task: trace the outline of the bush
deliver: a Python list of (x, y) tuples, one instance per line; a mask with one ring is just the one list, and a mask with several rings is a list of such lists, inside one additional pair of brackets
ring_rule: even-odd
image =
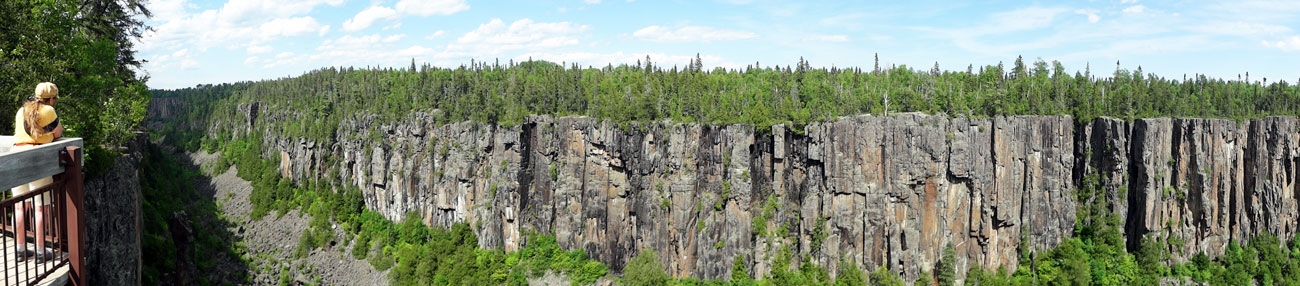
[(839, 262), (839, 272), (836, 277), (835, 282), (835, 286), (866, 286), (866, 280), (858, 266), (853, 260), (844, 259)]
[(870, 274), (871, 285), (878, 286), (900, 286), (904, 285), (903, 281), (898, 275), (898, 274), (882, 266), (878, 268)]
[(745, 255), (740, 255), (735, 258), (733, 262), (733, 266), (731, 270), (731, 277), (730, 282), (733, 284), (748, 284), (753, 282), (753, 278), (749, 274), (745, 266)]
[(664, 286), (669, 285), (670, 278), (663, 268), (655, 251), (648, 249), (643, 249), (639, 254), (630, 260), (624, 270), (624, 284), (631, 286)]
[(294, 258), (300, 258), (305, 256), (307, 252), (311, 250), (316, 248), (318, 244), (313, 235), (311, 230), (309, 229), (303, 232), (300, 237), (300, 242), (293, 255)]

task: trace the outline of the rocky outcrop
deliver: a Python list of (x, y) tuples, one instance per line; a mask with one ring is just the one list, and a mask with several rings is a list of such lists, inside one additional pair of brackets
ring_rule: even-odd
[(1205, 253), (1212, 257), (1221, 254), (1230, 241), (1245, 242), (1256, 235), (1271, 234), (1286, 240), (1295, 235), (1298, 209), (1296, 204), (1297, 146), (1297, 120), (1293, 117), (1271, 117), (1264, 119), (1241, 122), (1205, 119), (1146, 119), (1136, 120), (1132, 131), (1136, 180), (1131, 183), (1137, 191), (1130, 198), (1136, 205), (1130, 208), (1127, 230), (1130, 248), (1137, 248), (1144, 238), (1167, 246), (1177, 261), (1182, 261), (1197, 253)]
[[(1092, 200), (1101, 200), (1120, 222), (1126, 221), (1129, 209), (1130, 155), (1130, 122), (1112, 118), (1099, 118), (1080, 126), (1076, 131), (1074, 183), (1075, 188), (1089, 188), (1104, 196), (1095, 196)], [(1079, 202), (1085, 204), (1094, 202)]]
[[(796, 128), (780, 125), (762, 131), (750, 126), (657, 122), (622, 124), (582, 117), (531, 116), (520, 125), (507, 127), (469, 122), (438, 125), (436, 113), (414, 113), (392, 123), (367, 114), (345, 119), (332, 137), (320, 141), (277, 135), (275, 125), (301, 116), (291, 112), (268, 112), (255, 103), (237, 106), (240, 122), (213, 122), (208, 136), (239, 136), (249, 130), (264, 130), (264, 157), (282, 159), (281, 172), (294, 178), (333, 180), (364, 190), (367, 207), (395, 220), (414, 218), (436, 227), (466, 221), (478, 232), (480, 247), (513, 250), (525, 244), (529, 231), (554, 235), (563, 247), (582, 250), (619, 270), (639, 249), (654, 249), (672, 275), (705, 278), (728, 278), (734, 261), (739, 258), (754, 277), (770, 273), (775, 257), (791, 255), (813, 260), (835, 272), (840, 259), (852, 260), (865, 269), (885, 265), (911, 279), (932, 268), (946, 246), (957, 250), (957, 269), (1017, 267), (1021, 250), (1049, 249), (1074, 233), (1077, 206), (1100, 202), (1118, 216), (1133, 250), (1146, 241), (1163, 241), (1179, 260), (1201, 251), (1216, 257), (1229, 241), (1243, 241), (1264, 233), (1290, 238), (1296, 231), (1300, 127), (1293, 116), (1244, 121), (1157, 118), (1128, 121), (1106, 118), (1079, 123), (1069, 116), (1024, 116), (973, 118), (918, 114), (846, 117)], [(1077, 203), (1080, 187), (1102, 194)]]
[(727, 277), (734, 259), (742, 258), (755, 277), (771, 271), (770, 261), (785, 249), (833, 268), (841, 258), (854, 260), (865, 267), (888, 265), (911, 279), (934, 266), (943, 248), (950, 245), (961, 254), (958, 266), (1015, 267), (1022, 237), (1039, 249), (1051, 248), (1074, 229), (1074, 198), (1070, 189), (1075, 161), (1073, 121), (1067, 117), (1020, 117), (973, 119), (911, 114), (886, 117), (858, 116), (808, 126), (798, 131), (777, 125), (767, 134), (742, 125), (720, 126), (663, 122), (623, 125), (581, 117), (536, 116), (513, 128), (466, 122), (437, 127), (432, 115), (417, 113), (395, 124), (379, 123), (374, 116), (362, 116), (343, 122), (336, 142), (319, 143), (300, 138), (265, 136), (266, 156), (282, 158), (282, 172), (298, 178), (333, 179), (363, 189), (368, 207), (398, 221), (413, 213), (430, 225), (447, 226), (456, 222), (470, 222), (479, 234), (481, 247), (515, 249), (525, 242), (527, 231), (554, 234), (563, 247), (586, 250), (590, 256), (618, 269), (641, 248), (657, 250), (673, 275), (707, 278)]
[(124, 154), (116, 159), (112, 167), (99, 176), (87, 178), (83, 187), (84, 193), (87, 254), (86, 258), (87, 280), (97, 285), (137, 285), (141, 283), (142, 256), (141, 237), (143, 230), (141, 204), (140, 165), (147, 142), (147, 136), (138, 132), (126, 145)]

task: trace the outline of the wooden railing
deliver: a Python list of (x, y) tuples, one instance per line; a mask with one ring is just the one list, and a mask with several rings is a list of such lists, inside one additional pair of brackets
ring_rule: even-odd
[[(0, 262), (3, 272), (2, 285), (36, 285), (65, 278), (68, 284), (80, 286), (87, 285), (85, 265), (85, 226), (83, 218), (84, 206), (82, 165), (83, 161), (82, 140), (78, 138), (64, 138), (48, 144), (19, 148), (14, 148), (7, 137), (0, 137), (0, 193), (7, 193), (11, 188), (52, 176), (53, 182), (28, 193), (3, 199), (0, 203), (0, 233), (3, 237), (3, 243), (0, 247), (4, 260)], [(36, 215), (43, 215), (42, 225), (37, 225)], [(17, 244), (20, 236), (26, 241), (25, 245)], [(43, 242), (44, 248), (37, 248), (38, 240)], [(17, 225), (20, 220), (25, 221), (24, 226)]]

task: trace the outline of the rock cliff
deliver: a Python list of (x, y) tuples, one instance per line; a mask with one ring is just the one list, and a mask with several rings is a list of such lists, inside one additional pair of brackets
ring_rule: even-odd
[[(397, 221), (414, 211), (428, 225), (441, 226), (468, 221), (478, 234), (480, 247), (513, 250), (526, 243), (528, 232), (552, 233), (563, 247), (582, 250), (617, 270), (641, 248), (656, 249), (671, 275), (705, 278), (729, 278), (734, 259), (741, 259), (754, 277), (770, 272), (772, 259), (785, 251), (815, 260), (834, 272), (839, 259), (853, 260), (866, 269), (885, 264), (910, 280), (932, 267), (949, 244), (957, 251), (957, 269), (1017, 267), (1020, 249), (1047, 249), (1072, 235), (1076, 222), (1076, 189), (1086, 183), (1103, 191), (1106, 206), (1119, 215), (1132, 248), (1145, 239), (1166, 241), (1178, 260), (1199, 252), (1217, 256), (1230, 240), (1242, 241), (1266, 233), (1289, 239), (1297, 229), (1297, 165), (1300, 161), (1300, 133), (1296, 117), (1277, 117), (1246, 121), (1156, 118), (1130, 121), (1102, 118), (1079, 124), (1069, 116), (1024, 116), (972, 118), (917, 114), (845, 117), (796, 129), (779, 125), (760, 132), (751, 126), (660, 122), (620, 124), (583, 117), (532, 116), (519, 125), (507, 127), (468, 122), (438, 126), (434, 114), (414, 113), (397, 122), (383, 122), (375, 116), (357, 115), (339, 124), (335, 137), (321, 142), (269, 133), (264, 136), (264, 157), (281, 159), (281, 172), (292, 177), (333, 180), (362, 188), (367, 207)], [(269, 112), (252, 103), (239, 106), (241, 122), (213, 122), (208, 136), (234, 136), (293, 118), (294, 114)]]
[(144, 227), (142, 222), (141, 165), (148, 136), (138, 133), (125, 144), (123, 154), (116, 159), (112, 167), (97, 177), (87, 178), (84, 185), (85, 205), (87, 256), (86, 261), (88, 282), (98, 285), (137, 285), (141, 283), (142, 256), (141, 237)]

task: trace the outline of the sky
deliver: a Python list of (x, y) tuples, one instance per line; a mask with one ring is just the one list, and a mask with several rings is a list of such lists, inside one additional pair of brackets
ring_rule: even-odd
[(968, 66), (1011, 64), (1021, 55), (1028, 66), (1033, 60), (1060, 61), (1070, 72), (1090, 68), (1093, 75), (1109, 76), (1117, 67), (1177, 79), (1198, 74), (1235, 80), (1249, 72), (1251, 81), (1300, 83), (1300, 4), (1293, 0), (1205, 1), (1118, 0), (1086, 1), (845, 1), (711, 0), (683, 1), (611, 0), (523, 1), (412, 0), (152, 0), (146, 5), (154, 15), (145, 21), (153, 29), (136, 44), (150, 88), (173, 89), (205, 84), (293, 77), (323, 67), (408, 67), (412, 62), (452, 68), (475, 61), (502, 62), (537, 59), (589, 67), (635, 63), (649, 56), (656, 66), (683, 66), (698, 55), (706, 67), (742, 68), (748, 65), (795, 65), (801, 57), (815, 67), (859, 67), (871, 69), (877, 55), (882, 66), (903, 65), (927, 71), (937, 63), (941, 69), (965, 71)]

